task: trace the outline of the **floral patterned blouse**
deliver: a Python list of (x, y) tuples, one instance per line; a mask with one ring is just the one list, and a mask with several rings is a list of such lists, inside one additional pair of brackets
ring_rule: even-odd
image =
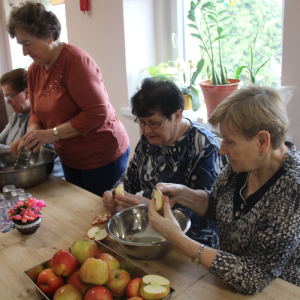
[(257, 191), (248, 197), (245, 203), (242, 197), (241, 191), (247, 179), (247, 173), (235, 173), (230, 166), (219, 176), (211, 192), (207, 191), (210, 203), (206, 217), (217, 222), (219, 238), (219, 250), (209, 270), (213, 274), (227, 282), (242, 293), (249, 294), (261, 291), (273, 280), (278, 277), (300, 287), (300, 208), (299, 204), (300, 196), (300, 152), (292, 143), (286, 142), (289, 150), (281, 168)]
[[(176, 142), (169, 146), (156, 146), (150, 144), (143, 134), (136, 147), (134, 155), (127, 170), (120, 180), (124, 185), (125, 191), (134, 194), (143, 190), (143, 196), (150, 199), (152, 194), (153, 186), (160, 182), (182, 184), (193, 189), (211, 189), (223, 166), (222, 159), (218, 153), (219, 147), (214, 135), (200, 124), (190, 121), (190, 126), (182, 136)], [(195, 216), (191, 210), (185, 209), (191, 220), (192, 224), (201, 223), (201, 218)]]

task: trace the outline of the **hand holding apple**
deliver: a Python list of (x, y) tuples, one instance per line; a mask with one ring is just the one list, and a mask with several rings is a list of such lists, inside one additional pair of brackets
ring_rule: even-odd
[(82, 300), (83, 295), (82, 294), (74, 285), (70, 284), (66, 284), (57, 289), (54, 295), (53, 300)]
[(164, 200), (163, 199), (163, 195), (161, 191), (159, 189), (155, 188), (153, 191), (153, 198), (155, 199), (156, 209), (157, 211), (161, 211), (163, 207)]
[(68, 276), (75, 271), (78, 265), (78, 262), (76, 258), (66, 249), (62, 249), (55, 253), (51, 261), (52, 269), (57, 275), (66, 277), (67, 276)]
[(119, 194), (125, 196), (124, 185), (123, 181), (122, 183), (121, 181), (115, 190), (115, 194)]

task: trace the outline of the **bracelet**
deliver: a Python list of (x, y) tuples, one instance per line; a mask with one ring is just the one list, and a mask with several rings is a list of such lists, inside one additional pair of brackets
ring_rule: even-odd
[(192, 260), (192, 262), (198, 265), (200, 264), (200, 258), (202, 253), (205, 246), (206, 245), (201, 244), (199, 249), (195, 256)]

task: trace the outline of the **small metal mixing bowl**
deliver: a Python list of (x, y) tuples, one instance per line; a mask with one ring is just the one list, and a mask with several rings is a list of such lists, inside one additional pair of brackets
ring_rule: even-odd
[[(150, 226), (148, 218), (148, 204), (141, 204), (123, 210), (112, 216), (106, 223), (106, 229), (109, 236), (117, 242), (121, 249), (123, 249), (127, 254), (140, 259), (153, 259), (161, 257), (168, 253), (172, 246), (168, 241), (162, 241), (162, 236), (153, 230)], [(183, 232), (186, 233), (190, 227), (191, 223), (190, 220), (183, 210), (179, 209), (176, 209), (172, 211)]]

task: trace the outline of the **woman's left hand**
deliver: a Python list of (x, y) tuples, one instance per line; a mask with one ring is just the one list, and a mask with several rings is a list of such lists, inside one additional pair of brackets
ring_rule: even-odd
[(51, 129), (47, 129), (45, 130), (33, 130), (28, 132), (23, 136), (22, 140), (26, 150), (30, 149), (30, 148), (34, 147), (33, 151), (34, 153), (38, 151), (44, 144), (52, 143), (58, 139), (56, 138)]
[(175, 218), (171, 210), (169, 200), (167, 196), (164, 196), (163, 212), (163, 216), (159, 214), (156, 210), (155, 205), (155, 199), (152, 198), (150, 202), (148, 213), (151, 228), (160, 234), (169, 241), (171, 242), (175, 240), (179, 237), (177, 236), (182, 234), (182, 231), (180, 226), (178, 222)]

